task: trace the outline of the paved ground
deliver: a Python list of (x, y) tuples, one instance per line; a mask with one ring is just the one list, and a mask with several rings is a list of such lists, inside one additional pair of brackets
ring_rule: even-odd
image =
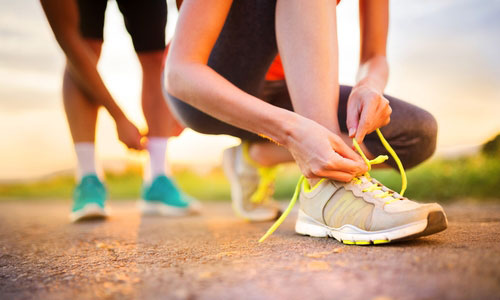
[(129, 298), (150, 299), (433, 299), (500, 299), (500, 205), (455, 205), (446, 207), (450, 223), (447, 231), (411, 242), (373, 247), (345, 246), (331, 239), (297, 236), (293, 230), (295, 214), (263, 245), (256, 242), (271, 223), (251, 224), (234, 218), (228, 203), (206, 205), (205, 213), (201, 216), (180, 219), (140, 218), (132, 202), (112, 203), (113, 217), (106, 221), (80, 224), (69, 224), (67, 217), (68, 204), (62, 203), (0, 202), (0, 299), (75, 299), (88, 298), (125, 299)]

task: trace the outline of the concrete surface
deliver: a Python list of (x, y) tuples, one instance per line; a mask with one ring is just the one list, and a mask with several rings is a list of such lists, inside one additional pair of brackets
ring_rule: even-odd
[(441, 233), (409, 242), (379, 246), (345, 246), (331, 239), (303, 237), (293, 233), (295, 214), (291, 215), (278, 231), (262, 245), (256, 241), (272, 223), (249, 224), (234, 217), (228, 203), (206, 204), (203, 216), (181, 218), (140, 217), (133, 202), (110, 203), (114, 215), (106, 221), (76, 224), (68, 223), (69, 202), (0, 202), (0, 298), (7, 299), (309, 299), (500, 299), (500, 204), (456, 204), (445, 207), (450, 221), (448, 229)]

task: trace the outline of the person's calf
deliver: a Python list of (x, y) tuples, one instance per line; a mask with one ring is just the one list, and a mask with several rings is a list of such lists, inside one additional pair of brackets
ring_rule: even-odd
[(294, 160), (292, 156), (289, 151), (285, 148), (277, 145), (271, 142), (255, 142), (250, 145), (249, 152), (250, 158), (260, 165), (266, 167), (273, 166), (282, 163), (290, 162)]

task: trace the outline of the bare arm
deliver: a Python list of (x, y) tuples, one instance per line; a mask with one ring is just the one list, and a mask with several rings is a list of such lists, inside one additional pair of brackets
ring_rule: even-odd
[(207, 66), (208, 58), (223, 25), (232, 3), (230, 0), (193, 0), (184, 2), (180, 13), (176, 30), (171, 46), (167, 64), (167, 89), (170, 93), (203, 111), (223, 121), (252, 132), (267, 136), (281, 144), (286, 144), (291, 125), (295, 121), (296, 115), (290, 112), (274, 106), (244, 92), (238, 88)]
[[(365, 170), (364, 164), (352, 161), (356, 155), (339, 137), (319, 123), (290, 111), (274, 106), (244, 92), (207, 66), (209, 55), (222, 28), (232, 3), (230, 0), (187, 0), (183, 3), (167, 63), (167, 88), (168, 92), (195, 107), (225, 122), (252, 132), (266, 136), (288, 148), (307, 177), (327, 177), (345, 181), (351, 180), (352, 176)], [(341, 155), (352, 158), (346, 160)]]
[(386, 56), (386, 49), (389, 13), (388, 0), (379, 0), (375, 1), (365, 0), (359, 0), (361, 46), (360, 57), (360, 66), (358, 71), (356, 83), (349, 99), (348, 106), (347, 126), (351, 137), (356, 137), (357, 141), (362, 141), (365, 135), (389, 123), (391, 111), (388, 101), (383, 96), (383, 92), (388, 80), (389, 71)]
[(105, 107), (116, 122), (119, 136), (121, 141), (125, 143), (129, 148), (141, 149), (140, 140), (141, 136), (137, 129), (126, 117), (114, 100), (105, 86), (96, 68), (97, 58), (85, 42), (81, 36), (78, 27), (78, 13), (75, 1), (59, 0), (40, 0), (45, 13), (57, 41), (65, 54), (67, 58), (68, 69), (71, 77), (82, 91), (87, 95), (87, 97), (96, 103)]
[(379, 0), (375, 1), (365, 0), (361, 0), (359, 8), (360, 10), (360, 23), (361, 43), (360, 66), (357, 77), (357, 83), (365, 83), (372, 86), (382, 93), (387, 83), (389, 72), (386, 56), (386, 47), (388, 31), (389, 13), (388, 0)]

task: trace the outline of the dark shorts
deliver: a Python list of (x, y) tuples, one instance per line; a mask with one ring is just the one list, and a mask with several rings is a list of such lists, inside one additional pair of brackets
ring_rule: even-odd
[[(141, 52), (161, 50), (165, 49), (165, 30), (167, 19), (167, 7), (166, 0), (116, 0), (119, 8), (124, 18), (126, 28), (131, 36), (136, 52)], [(80, 29), (81, 33), (84, 38), (103, 40), (103, 30), (107, 0), (77, 0), (80, 18)]]

